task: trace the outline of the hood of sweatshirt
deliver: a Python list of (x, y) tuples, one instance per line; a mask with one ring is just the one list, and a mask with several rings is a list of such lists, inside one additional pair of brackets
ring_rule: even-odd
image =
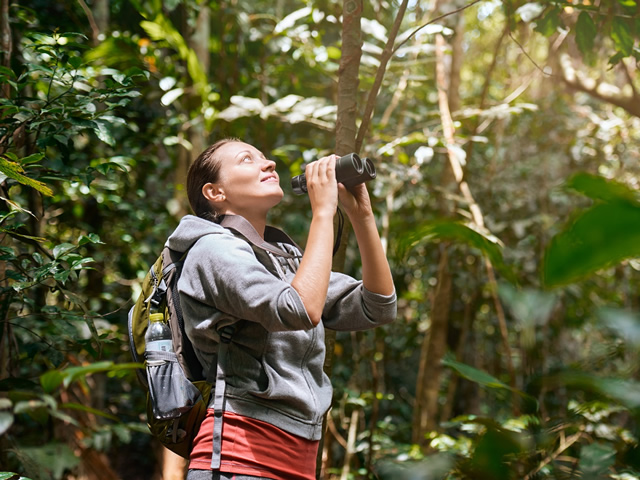
[(172, 249), (180, 252), (184, 252), (188, 250), (203, 236), (212, 234), (227, 235), (234, 236), (231, 232), (220, 225), (211, 221), (192, 215), (186, 215), (181, 220), (174, 232), (168, 238), (165, 245)]

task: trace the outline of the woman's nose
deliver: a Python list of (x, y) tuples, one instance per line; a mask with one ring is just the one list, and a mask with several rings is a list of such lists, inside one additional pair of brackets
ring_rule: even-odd
[(265, 160), (263, 164), (263, 170), (270, 171), (268, 170), (272, 171), (275, 170), (276, 164), (276, 162), (272, 160), (266, 159)]

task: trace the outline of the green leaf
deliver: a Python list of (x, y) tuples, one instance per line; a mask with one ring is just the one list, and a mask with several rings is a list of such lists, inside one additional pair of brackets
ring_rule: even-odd
[(75, 245), (68, 243), (64, 243), (54, 247), (53, 252), (52, 252), (55, 259), (58, 259), (63, 255), (69, 252), (74, 250), (76, 247)]
[(36, 153), (20, 159), (20, 164), (25, 165), (29, 164), (36, 163), (43, 159), (46, 156), (42, 153)]
[(13, 425), (14, 421), (14, 416), (12, 412), (0, 411), (0, 435), (3, 435)]
[(58, 407), (54, 399), (48, 395), (45, 395), (38, 398), (31, 399), (17, 402), (14, 407), (14, 414), (27, 413), (42, 409), (47, 410), (54, 410)]
[(597, 28), (589, 13), (582, 11), (579, 16), (576, 25), (576, 42), (583, 56), (587, 57), (593, 53), (594, 41), (597, 34)]
[(60, 443), (50, 443), (50, 442), (38, 447), (30, 447), (21, 449), (39, 468), (40, 475), (39, 478), (50, 478), (59, 479), (63, 478), (64, 470), (72, 470), (80, 463), (80, 459), (68, 445)]
[[(43, 183), (23, 175), (24, 171), (21, 165), (12, 161), (10, 161), (3, 157), (0, 157), (0, 172), (7, 176), (7, 177), (17, 181), (22, 184), (32, 188), (47, 196), (53, 196), (53, 192), (47, 185)], [(10, 155), (5, 153), (5, 157)]]
[(614, 17), (612, 23), (611, 37), (613, 40), (617, 50), (627, 56), (631, 55), (633, 50), (634, 40), (628, 23), (625, 18)]
[(506, 267), (503, 260), (501, 247), (498, 239), (492, 235), (480, 232), (474, 228), (456, 221), (446, 220), (439, 220), (423, 224), (412, 230), (402, 237), (398, 245), (398, 251), (401, 256), (406, 255), (410, 249), (422, 242), (426, 241), (441, 240), (451, 240), (466, 244), (479, 250), (488, 257), (495, 268), (508, 275)]
[(69, 58), (69, 63), (72, 67), (76, 69), (80, 67), (82, 65), (83, 61), (84, 60), (80, 57), (76, 56)]
[(546, 14), (536, 21), (536, 25), (535, 30), (547, 37), (553, 35), (562, 24), (560, 17), (560, 10), (556, 8), (551, 8)]
[(104, 372), (108, 371), (114, 368), (113, 362), (109, 361), (105, 361), (83, 366), (68, 368), (62, 371), (64, 377), (64, 386), (67, 387), (73, 382), (92, 374)]
[(635, 381), (616, 378), (601, 378), (589, 373), (574, 371), (564, 371), (557, 374), (545, 377), (544, 382), (547, 387), (552, 388), (560, 386), (564, 388), (569, 387), (585, 391), (591, 392), (611, 400), (631, 410), (640, 409), (640, 383)]
[(0, 480), (32, 480), (27, 477), (24, 477), (16, 473), (10, 472), (0, 472)]
[(626, 185), (613, 180), (607, 179), (601, 176), (581, 172), (572, 176), (566, 183), (566, 188), (573, 190), (594, 200), (600, 200), (606, 202), (616, 202), (620, 201), (633, 203), (640, 206), (640, 197), (637, 191), (631, 189)]
[(94, 123), (93, 130), (96, 134), (100, 140), (111, 146), (115, 146), (115, 139), (112, 135), (110, 130), (105, 122), (100, 121), (96, 121), (92, 123)]
[(448, 355), (442, 360), (442, 364), (455, 370), (463, 377), (480, 385), (491, 388), (504, 389), (509, 390), (512, 388), (488, 373), (457, 361), (453, 359), (452, 355)]
[(543, 264), (543, 281), (546, 286), (553, 287), (575, 282), (604, 268), (626, 259), (640, 256), (640, 206), (622, 202), (596, 205), (582, 213), (567, 227), (553, 238), (545, 253)]
[(608, 62), (609, 67), (611, 68), (619, 63), (625, 56), (622, 52), (618, 52), (611, 57), (610, 58)]
[(588, 480), (593, 480), (610, 477), (606, 473), (609, 468), (615, 463), (616, 449), (611, 445), (600, 442), (596, 442), (588, 445), (582, 445), (580, 453), (579, 470), (583, 479)]
[(53, 393), (62, 383), (64, 379), (64, 375), (58, 370), (51, 370), (40, 376), (40, 383), (45, 393)]
[(632, 312), (619, 309), (607, 308), (603, 308), (598, 311), (598, 317), (611, 333), (619, 338), (625, 343), (632, 348), (637, 348), (640, 352), (640, 316)]
[(97, 244), (105, 244), (100, 239), (99, 235), (98, 235), (94, 233), (90, 233), (87, 235), (81, 235), (78, 240), (78, 244), (79, 246), (84, 245), (88, 243)]
[(95, 169), (103, 175), (107, 175), (110, 171), (115, 170), (127, 173), (127, 168), (124, 166), (114, 162), (104, 162), (96, 165)]
[(106, 418), (115, 422), (120, 422), (118, 417), (98, 409), (92, 408), (82, 404), (74, 403), (65, 403), (59, 405), (58, 408), (63, 409), (68, 409), (86, 412), (94, 415), (99, 416)]

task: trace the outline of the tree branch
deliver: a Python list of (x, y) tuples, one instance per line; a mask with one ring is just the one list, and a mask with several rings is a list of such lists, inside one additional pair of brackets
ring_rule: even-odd
[(399, 10), (386, 45), (380, 60), (380, 64), (376, 73), (376, 77), (372, 88), (369, 93), (361, 124), (358, 130), (356, 141), (356, 152), (360, 151), (365, 136), (369, 127), (375, 106), (375, 102), (389, 61), (402, 45), (403, 45), (422, 29), (446, 17), (462, 11), (480, 2), (482, 0), (475, 0), (464, 6), (439, 16), (422, 25), (416, 29), (405, 39), (392, 49), (408, 4), (408, 0), (403, 0)]
[(78, 0), (78, 2), (85, 13), (88, 19), (92, 31), (92, 35), (93, 45), (97, 45), (99, 40), (98, 39), (100, 32), (99, 28), (90, 9), (84, 0)]
[(573, 68), (569, 57), (565, 55), (560, 60), (562, 79), (567, 86), (576, 90), (586, 93), (595, 98), (619, 107), (623, 109), (632, 115), (640, 118), (640, 102), (636, 91), (632, 88), (632, 93), (629, 97), (604, 88), (605, 84), (597, 82), (590, 78), (586, 78)]
[(421, 30), (434, 23), (444, 18), (462, 11), (478, 3), (483, 0), (475, 0), (468, 4), (455, 10), (448, 12), (437, 17), (424, 24), (417, 28), (404, 40), (393, 49), (392, 55), (396, 53), (398, 49), (402, 46), (417, 33)]
[(395, 50), (392, 48), (401, 25), (408, 4), (408, 0), (403, 0), (393, 25), (391, 31), (380, 60), (380, 64), (377, 70), (374, 83), (369, 93), (361, 124), (358, 130), (355, 145), (355, 151), (360, 152), (364, 137), (368, 129), (375, 105), (375, 101), (380, 89), (386, 69), (386, 67)]

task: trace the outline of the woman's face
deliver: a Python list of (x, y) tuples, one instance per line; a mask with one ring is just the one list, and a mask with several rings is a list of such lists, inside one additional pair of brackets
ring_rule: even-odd
[(272, 207), (278, 204), (283, 196), (283, 191), (280, 186), (278, 174), (275, 170), (275, 162), (266, 158), (263, 153), (251, 145), (241, 142), (234, 141), (225, 144), (218, 149), (217, 153), (220, 163), (219, 181), (216, 185), (224, 198), (223, 206), (224, 213), (235, 214), (246, 216), (265, 213)]

